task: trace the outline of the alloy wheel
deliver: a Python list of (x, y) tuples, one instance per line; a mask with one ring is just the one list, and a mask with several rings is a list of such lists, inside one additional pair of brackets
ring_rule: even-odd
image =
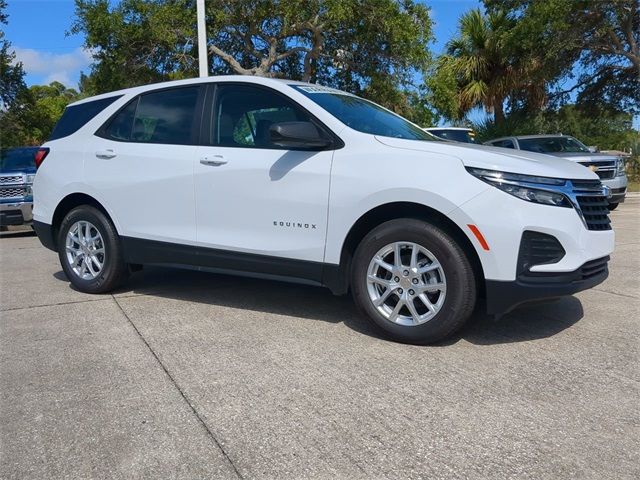
[(420, 325), (432, 319), (441, 310), (446, 294), (446, 280), (443, 268), (433, 253), (416, 243), (399, 241), (387, 245), (378, 251), (371, 260), (367, 272), (367, 290), (371, 301), (380, 314), (390, 322), (406, 326)]
[(66, 256), (69, 266), (78, 277), (84, 280), (93, 280), (100, 274), (104, 266), (106, 258), (105, 246), (104, 241), (100, 232), (93, 224), (87, 221), (78, 221), (72, 225), (67, 234), (66, 239)]

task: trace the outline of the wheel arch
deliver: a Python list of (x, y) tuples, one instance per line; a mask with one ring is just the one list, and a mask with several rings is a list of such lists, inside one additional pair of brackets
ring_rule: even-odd
[(51, 225), (54, 245), (57, 243), (59, 228), (66, 215), (73, 209), (82, 205), (89, 205), (101, 211), (109, 220), (116, 229), (117, 232), (117, 227), (111, 216), (103, 205), (93, 197), (85, 193), (75, 192), (64, 197), (58, 204), (54, 212)]
[(354, 253), (361, 242), (370, 231), (385, 222), (401, 218), (410, 218), (425, 221), (440, 227), (454, 239), (467, 255), (472, 266), (478, 287), (480, 296), (484, 296), (485, 277), (481, 261), (475, 248), (466, 234), (456, 223), (441, 212), (431, 207), (422, 204), (411, 202), (392, 202), (377, 206), (368, 211), (358, 218), (347, 234), (343, 243), (340, 258), (340, 264), (334, 268), (328, 268), (323, 275), (324, 282), (336, 294), (346, 294), (349, 289), (349, 273)]

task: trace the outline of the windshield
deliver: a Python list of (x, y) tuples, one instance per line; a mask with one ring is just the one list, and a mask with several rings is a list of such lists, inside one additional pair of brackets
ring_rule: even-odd
[(27, 169), (35, 168), (35, 164), (34, 155), (37, 148), (14, 148), (0, 151), (0, 170), (5, 171)]
[(443, 139), (459, 142), (468, 143), (476, 143), (475, 137), (475, 133), (469, 130), (451, 129), (436, 129), (432, 130), (428, 130), (428, 132), (434, 135)]
[(300, 85), (293, 84), (292, 87), (313, 101), (349, 127), (361, 132), (376, 135), (413, 140), (421, 140), (434, 141), (436, 138), (405, 119), (374, 103), (342, 91), (320, 86)]
[(583, 144), (572, 137), (563, 136), (561, 137), (546, 137), (523, 139), (517, 139), (521, 150), (542, 153), (556, 153), (565, 152), (569, 153), (584, 152), (589, 152), (588, 148)]

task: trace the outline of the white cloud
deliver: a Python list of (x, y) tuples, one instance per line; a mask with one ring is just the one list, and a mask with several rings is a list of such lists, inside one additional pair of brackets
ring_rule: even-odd
[(91, 51), (83, 48), (78, 48), (69, 53), (64, 53), (58, 54), (53, 52), (16, 47), (14, 49), (17, 62), (22, 62), (24, 70), (28, 74), (43, 76), (44, 80), (47, 84), (53, 81), (58, 81), (70, 87), (76, 86), (72, 78), (75, 79), (81, 70), (87, 70), (92, 61)]

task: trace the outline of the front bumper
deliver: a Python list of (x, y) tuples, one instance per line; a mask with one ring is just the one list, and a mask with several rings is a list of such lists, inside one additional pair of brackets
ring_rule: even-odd
[(608, 267), (609, 255), (586, 263), (576, 270), (571, 272), (545, 273), (529, 273), (518, 277), (515, 281), (506, 281), (486, 280), (486, 295), (487, 313), (494, 315), (504, 314), (523, 304), (537, 301), (546, 300), (576, 293), (593, 287), (603, 282), (608, 276)]
[(18, 202), (14, 202), (0, 203), (0, 225), (5, 226), (13, 225), (11, 226), (27, 224), (31, 223), (33, 218), (33, 201), (20, 201)]
[(626, 176), (619, 176), (611, 179), (602, 180), (602, 184), (608, 186), (611, 193), (608, 199), (610, 203), (617, 203), (624, 202), (626, 191), (628, 184), (628, 180)]

